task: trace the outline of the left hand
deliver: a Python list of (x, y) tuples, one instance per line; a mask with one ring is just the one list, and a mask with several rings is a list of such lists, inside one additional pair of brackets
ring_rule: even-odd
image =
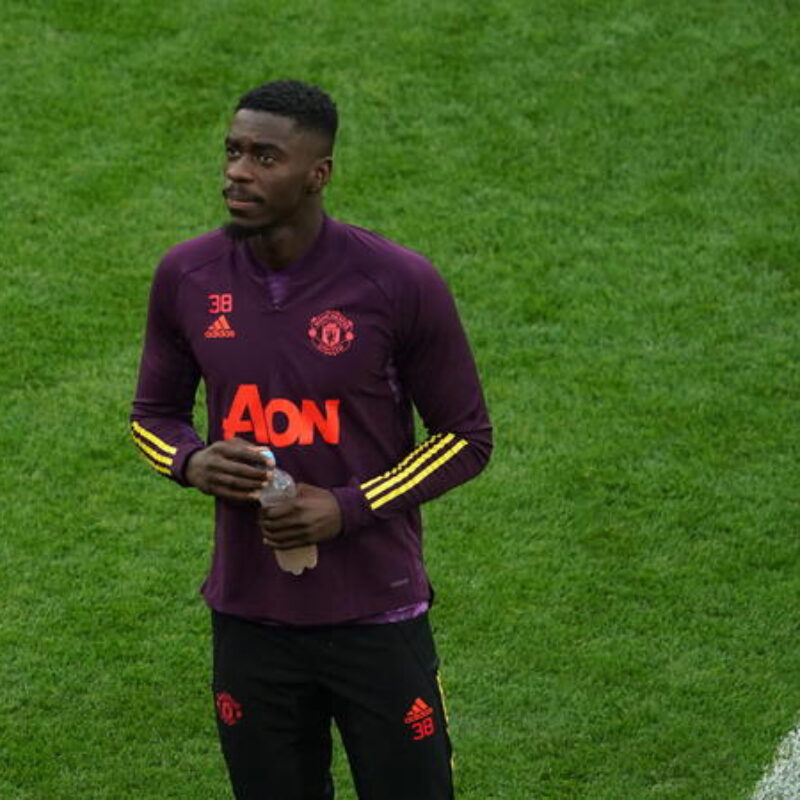
[(264, 544), (277, 549), (286, 549), (330, 540), (340, 533), (342, 525), (341, 512), (338, 502), (331, 491), (299, 482), (296, 497), (259, 510), (259, 523)]

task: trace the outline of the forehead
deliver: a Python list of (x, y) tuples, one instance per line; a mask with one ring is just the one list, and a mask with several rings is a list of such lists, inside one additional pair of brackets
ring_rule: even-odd
[(268, 112), (245, 109), (240, 109), (234, 115), (229, 126), (229, 138), (256, 143), (288, 144), (300, 137), (302, 133), (291, 118)]

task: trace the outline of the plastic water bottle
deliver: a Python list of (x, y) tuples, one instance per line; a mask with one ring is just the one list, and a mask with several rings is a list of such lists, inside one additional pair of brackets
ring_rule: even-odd
[[(260, 494), (259, 500), (262, 507), (267, 507), (275, 504), (285, 499), (292, 499), (296, 494), (296, 486), (294, 481), (290, 474), (280, 469), (275, 468), (273, 474), (273, 480), (263, 488)], [(274, 458), (270, 454), (267, 458), (274, 464)], [(271, 451), (261, 451), (266, 455)]]
[[(298, 576), (307, 568), (312, 569), (318, 564), (318, 550), (316, 544), (312, 544), (286, 550), (274, 550), (276, 561), (282, 570)], [(262, 489), (259, 499), (261, 506), (265, 508), (285, 500), (296, 496), (296, 485), (291, 475), (283, 470), (274, 468), (272, 481)], [(265, 449), (261, 451), (270, 466), (274, 467), (276, 460), (271, 450)]]

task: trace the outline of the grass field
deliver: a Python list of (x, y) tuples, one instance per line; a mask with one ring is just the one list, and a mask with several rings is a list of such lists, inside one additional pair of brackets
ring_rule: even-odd
[[(449, 701), (461, 800), (746, 800), (800, 711), (798, 479), (799, 337), (800, 4), (795, 0), (540, 0), (342, 2), (4, 0), (0, 39), (2, 263), (0, 625), (0, 797), (6, 800), (221, 800), (230, 796), (216, 743), (208, 685), (207, 615), (196, 592), (209, 560), (211, 507), (208, 499), (158, 479), (135, 454), (126, 430), (151, 272), (163, 250), (224, 220), (219, 194), (222, 140), (235, 97), (266, 79), (289, 76), (320, 83), (339, 103), (342, 128), (328, 210), (335, 216), (379, 231), (429, 255), (454, 288), (483, 374), (498, 438), (493, 463), (480, 479), (427, 507), (427, 553), (439, 600), (434, 615)], [(337, 766), (341, 800), (355, 800), (341, 758)]]

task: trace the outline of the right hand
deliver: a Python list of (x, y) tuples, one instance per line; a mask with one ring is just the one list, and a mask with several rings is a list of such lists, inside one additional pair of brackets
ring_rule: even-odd
[(190, 455), (184, 473), (187, 482), (205, 493), (227, 500), (238, 502), (257, 502), (262, 487), (271, 481), (274, 467), (274, 459), (270, 464), (262, 453), (264, 449), (238, 438), (222, 441), (218, 441)]

